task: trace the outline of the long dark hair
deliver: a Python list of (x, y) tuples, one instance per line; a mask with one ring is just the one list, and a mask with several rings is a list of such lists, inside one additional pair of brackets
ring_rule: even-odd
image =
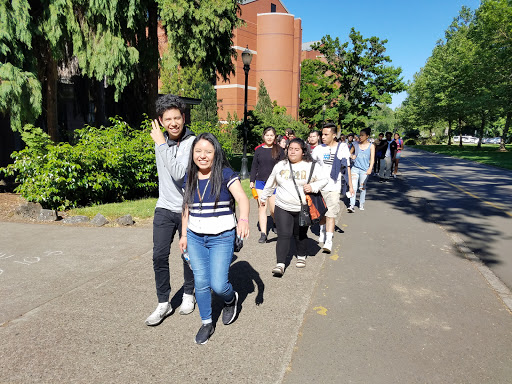
[(223, 178), (223, 168), (231, 167), (217, 138), (212, 134), (208, 132), (205, 132), (198, 135), (192, 143), (191, 150), (187, 172), (187, 179), (184, 193), (183, 204), (184, 211), (187, 207), (192, 205), (194, 200), (194, 195), (198, 181), (198, 167), (194, 161), (194, 148), (200, 140), (205, 140), (211, 143), (214, 148), (214, 157), (210, 175), (211, 195), (215, 197), (215, 203), (214, 207), (216, 208), (219, 200)]
[(302, 150), (302, 160), (308, 162), (312, 162), (313, 160), (310, 153), (306, 143), (305, 142), (305, 141), (299, 138), (295, 138), (291, 140), (290, 141), (286, 150), (286, 161), (289, 161), (288, 156), (288, 149), (290, 145), (294, 143), (298, 143), (300, 146)]
[(280, 157), (280, 147), (277, 143), (276, 139), (277, 135), (276, 134), (276, 130), (271, 126), (268, 127), (263, 130), (262, 139), (264, 143), (265, 141), (264, 136), (268, 131), (272, 131), (274, 134), (275, 138), (273, 144), (272, 143), (271, 155), (274, 160), (278, 161)]

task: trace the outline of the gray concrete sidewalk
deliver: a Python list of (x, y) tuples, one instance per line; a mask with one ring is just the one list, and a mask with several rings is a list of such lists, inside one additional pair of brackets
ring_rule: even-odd
[[(41, 382), (118, 383), (136, 382), (213, 383), (273, 383), (279, 381), (289, 361), (297, 335), (324, 257), (321, 253), (309, 259), (306, 269), (297, 269), (292, 263), (283, 278), (274, 278), (270, 272), (275, 263), (275, 235), (269, 234), (270, 242), (262, 245), (257, 243), (259, 236), (256, 229), (257, 210), (253, 199), (250, 219), (252, 235), (231, 266), (230, 277), (239, 294), (242, 307), (238, 320), (227, 327), (218, 322), (215, 333), (206, 346), (199, 346), (194, 343), (194, 337), (201, 324), (197, 308), (191, 315), (183, 316), (175, 313), (157, 327), (147, 327), (143, 321), (154, 309), (157, 303), (154, 285), (151, 250), (151, 228), (96, 228), (10, 223), (0, 223), (0, 254), (15, 256), (0, 260), (0, 288), (2, 323), (0, 330), (0, 382), (19, 383)], [(171, 253), (173, 292), (172, 306), (178, 308), (181, 302), (182, 268), (175, 243)], [(222, 304), (215, 300), (214, 315), (219, 316)], [(320, 251), (312, 240), (311, 249), (315, 252)], [(46, 251), (62, 251), (45, 255)]]

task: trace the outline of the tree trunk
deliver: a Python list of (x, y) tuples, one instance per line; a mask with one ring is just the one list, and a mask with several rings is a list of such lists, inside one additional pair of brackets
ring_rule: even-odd
[(505, 126), (503, 132), (500, 143), (500, 148), (498, 149), (502, 152), (507, 152), (505, 145), (506, 138), (509, 130), (512, 118), (512, 112), (508, 112), (507, 114)]
[(481, 149), (481, 146), (484, 133), (484, 129), (486, 122), (486, 116), (485, 112), (482, 112), (481, 124), (479, 132), (479, 140), (477, 145), (477, 149)]
[(104, 126), (106, 125), (105, 102), (105, 94), (104, 81), (94, 81), (95, 83), (96, 94), (95, 107), (95, 123), (96, 127)]
[(448, 124), (449, 124), (448, 131), (448, 145), (451, 145), (452, 133), (452, 123), (453, 123), (451, 119), (449, 119)]
[(459, 146), (461, 147), (463, 146), (462, 141), (462, 119), (460, 116), (458, 119), (459, 136)]
[(58, 78), (57, 63), (54, 59), (49, 47), (47, 50), (46, 81), (46, 107), (47, 127), (48, 133), (52, 141), (57, 142), (59, 139), (58, 125), (57, 102)]
[(158, 81), (159, 71), (158, 64), (159, 60), (158, 39), (158, 6), (156, 1), (151, 1), (148, 7), (148, 36), (147, 38), (148, 50), (150, 58), (150, 65), (147, 76), (148, 82), (148, 97), (147, 106), (148, 110), (147, 112), (149, 116), (153, 116), (156, 112), (155, 111), (156, 102), (158, 95)]

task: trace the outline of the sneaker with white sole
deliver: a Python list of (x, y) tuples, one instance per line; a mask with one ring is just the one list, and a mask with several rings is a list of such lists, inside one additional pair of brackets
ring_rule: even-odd
[(328, 240), (327, 239), (323, 246), (323, 252), (330, 253), (331, 253), (333, 242), (332, 244), (332, 239)]
[(324, 243), (326, 238), (326, 232), (325, 232), (321, 230), (320, 229), (320, 234), (318, 240), (319, 243)]
[(305, 268), (306, 266), (306, 256), (297, 256), (296, 267), (299, 268)]
[(195, 343), (203, 345), (207, 343), (210, 337), (214, 332), (214, 327), (212, 323), (207, 323), (209, 324), (203, 324), (196, 335), (195, 339)]
[(173, 310), (170, 304), (171, 303), (166, 302), (164, 303), (159, 303), (157, 307), (153, 313), (145, 320), (145, 324), (149, 326), (155, 326), (160, 324), (167, 316), (171, 314)]
[(238, 298), (238, 294), (235, 290), (234, 294), (234, 298), (232, 303), (230, 304), (225, 304), (223, 309), (222, 316), (222, 320), (224, 325), (228, 325), (232, 323), (236, 317), (237, 312)]
[(354, 211), (354, 206), (352, 205), (350, 205), (347, 209), (348, 212), (353, 213)]
[(183, 293), (182, 303), (179, 310), (179, 314), (181, 315), (185, 315), (189, 314), (193, 312), (195, 308), (195, 298), (193, 294), (187, 294)]
[(364, 211), (364, 206), (365, 205), (361, 204), (360, 203), (359, 210)]

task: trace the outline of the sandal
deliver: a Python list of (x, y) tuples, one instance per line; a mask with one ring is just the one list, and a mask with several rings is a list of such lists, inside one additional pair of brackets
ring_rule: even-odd
[(298, 268), (302, 268), (306, 267), (306, 260), (304, 259), (298, 259), (296, 263), (296, 267)]
[(284, 268), (281, 266), (277, 265), (272, 269), (272, 273), (275, 275), (282, 276), (284, 273)]

